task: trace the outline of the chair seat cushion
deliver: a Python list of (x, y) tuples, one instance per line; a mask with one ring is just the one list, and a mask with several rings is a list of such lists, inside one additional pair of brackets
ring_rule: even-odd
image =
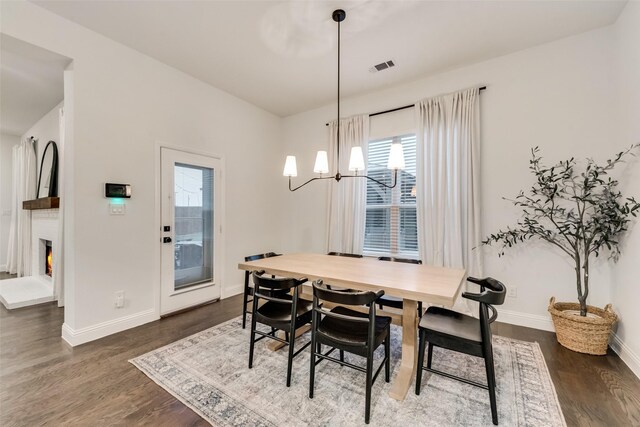
[(437, 333), (460, 338), (470, 341), (480, 343), (482, 342), (480, 323), (478, 319), (453, 311), (438, 307), (430, 306), (420, 320), (419, 328)]
[[(257, 309), (257, 314), (261, 317), (277, 322), (291, 322), (291, 312), (292, 308), (290, 304), (283, 303), (272, 301), (268, 301)], [(305, 315), (311, 316), (310, 315), (312, 308), (312, 303), (306, 300), (298, 299), (296, 318)], [(291, 295), (278, 295), (278, 298), (291, 299)]]
[[(352, 322), (325, 316), (318, 326), (318, 333), (327, 337), (332, 341), (350, 346), (366, 346), (368, 334), (368, 323)], [(376, 316), (375, 323), (375, 349), (385, 340), (387, 329), (391, 322), (391, 318), (386, 316)], [(337, 306), (330, 311), (334, 313), (356, 317), (364, 318), (368, 318), (368, 314), (363, 313), (346, 308), (341, 306)]]

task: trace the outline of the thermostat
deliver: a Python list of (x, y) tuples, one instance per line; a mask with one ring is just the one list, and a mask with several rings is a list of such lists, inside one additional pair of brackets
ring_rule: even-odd
[(110, 198), (131, 198), (131, 185), (127, 184), (105, 183), (105, 197)]

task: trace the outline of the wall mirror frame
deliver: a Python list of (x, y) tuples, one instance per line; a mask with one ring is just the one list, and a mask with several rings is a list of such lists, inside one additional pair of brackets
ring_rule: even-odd
[[(36, 197), (38, 198), (49, 197), (58, 197), (58, 153), (57, 144), (51, 140), (47, 144), (43, 152), (41, 160), (38, 181)], [(45, 177), (45, 185), (43, 188), (42, 184), (43, 173)]]

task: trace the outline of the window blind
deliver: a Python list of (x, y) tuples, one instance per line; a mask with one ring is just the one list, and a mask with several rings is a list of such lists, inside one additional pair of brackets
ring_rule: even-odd
[(398, 172), (398, 182), (395, 188), (391, 189), (385, 188), (372, 181), (367, 180), (366, 214), (364, 251), (365, 255), (376, 256), (399, 256), (418, 258), (417, 233), (417, 223), (415, 190), (416, 178), (416, 137), (414, 134), (369, 141), (367, 164), (367, 174), (371, 177), (389, 185), (393, 184), (393, 171), (386, 169), (391, 143), (402, 143), (406, 166), (404, 170)]

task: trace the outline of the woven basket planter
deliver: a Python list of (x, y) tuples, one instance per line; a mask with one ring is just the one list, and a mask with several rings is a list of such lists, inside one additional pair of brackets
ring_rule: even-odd
[(555, 302), (555, 297), (551, 297), (548, 309), (552, 317), (556, 332), (558, 342), (565, 347), (578, 352), (596, 355), (605, 355), (607, 351), (610, 334), (612, 326), (617, 320), (617, 316), (612, 310), (610, 303), (603, 309), (591, 306), (587, 306), (587, 311), (598, 317), (586, 317), (564, 312), (570, 310), (580, 311), (580, 304), (576, 303)]

